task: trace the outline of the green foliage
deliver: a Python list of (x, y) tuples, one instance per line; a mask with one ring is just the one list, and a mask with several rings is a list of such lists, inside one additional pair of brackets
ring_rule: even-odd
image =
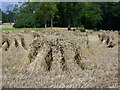
[(81, 25), (80, 28), (83, 29), (84, 29), (84, 25)]
[(2, 21), (2, 13), (3, 13), (1, 9), (0, 10), (0, 21)]
[(54, 18), (54, 15), (57, 10), (56, 8), (56, 4), (55, 3), (51, 3), (45, 2), (47, 3), (42, 3), (34, 2), (36, 3), (27, 2), (22, 5), (24, 6), (21, 6), (20, 11), (16, 16), (17, 16), (16, 18), (16, 22), (14, 26), (15, 27), (28, 27), (26, 28), (35, 27), (42, 27), (44, 23), (48, 21), (49, 20)]
[[(29, 28), (34, 27), (40, 28), (38, 27), (50, 26), (50, 23), (53, 24), (54, 24), (55, 27), (69, 27), (67, 28), (74, 27), (79, 28), (83, 27), (87, 29), (96, 29), (94, 30), (103, 29), (119, 29), (120, 27), (119, 23), (120, 19), (120, 2), (118, 3), (110, 2), (112, 3), (97, 3), (87, 2), (83, 3), (69, 2), (70, 3), (64, 2), (57, 3), (49, 2), (34, 2), (34, 3), (29, 2), (25, 2), (20, 8), (19, 14), (18, 12), (16, 15), (16, 19), (14, 27), (25, 27)], [(50, 22), (51, 21), (52, 21), (54, 22)]]
[(19, 10), (18, 4), (12, 5), (14, 4), (9, 4), (11, 5), (7, 6), (7, 13), (8, 21), (11, 23), (15, 21), (15, 15)]
[[(14, 27), (19, 28), (25, 28), (23, 27), (27, 28), (31, 28), (29, 27), (33, 28), (35, 23), (35, 20), (33, 14), (29, 13), (28, 14), (24, 13), (18, 13), (16, 17), (16, 21), (14, 25)], [(20, 19), (17, 19), (18, 18)]]
[(80, 29), (81, 32), (85, 32), (85, 29)]
[(120, 23), (119, 25), (120, 19), (120, 2), (114, 2), (112, 3), (100, 3), (101, 9), (103, 13), (102, 18), (103, 18), (102, 22), (100, 26), (100, 28), (105, 29), (120, 29)]
[(2, 28), (2, 30), (17, 30), (19, 29), (13, 28)]
[[(65, 26), (67, 26), (70, 22), (71, 26), (77, 27), (77, 28), (81, 26), (82, 25), (84, 25), (86, 29), (87, 28), (92, 28), (96, 27), (98, 23), (102, 20), (101, 16), (102, 12), (101, 11), (100, 6), (94, 3), (59, 3), (58, 6), (58, 12), (59, 10), (58, 14), (60, 17), (60, 23), (58, 24)], [(93, 17), (94, 16), (96, 17)]]
[(23, 4), (20, 8), (20, 12), (16, 14), (16, 20), (14, 26), (14, 27), (19, 28), (33, 28), (35, 25), (35, 15), (33, 11), (36, 9), (34, 9), (35, 7), (36, 6), (31, 3), (27, 2)]
[(84, 11), (82, 13), (83, 15), (81, 19), (81, 22), (85, 27), (86, 28), (90, 29), (95, 28), (98, 23), (100, 23), (100, 22), (102, 19), (101, 15), (102, 13), (100, 7), (94, 3), (86, 3), (85, 2), (84, 7), (82, 11)]

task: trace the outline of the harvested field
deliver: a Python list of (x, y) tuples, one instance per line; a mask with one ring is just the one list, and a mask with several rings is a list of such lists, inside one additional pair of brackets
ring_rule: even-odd
[[(114, 32), (106, 33), (106, 38), (108, 34), (109, 38), (110, 39), (102, 38), (105, 37), (105, 36), (99, 32), (87, 33), (85, 32), (83, 33), (77, 30), (75, 31), (60, 30), (58, 31), (47, 31), (42, 32), (28, 31), (2, 31), (2, 38), (0, 48), (0, 52), (2, 52), (2, 86), (8, 88), (90, 88), (107, 87), (118, 88), (118, 32)], [(115, 38), (111, 39), (110, 35)], [(110, 47), (109, 46), (110, 44), (114, 46)]]

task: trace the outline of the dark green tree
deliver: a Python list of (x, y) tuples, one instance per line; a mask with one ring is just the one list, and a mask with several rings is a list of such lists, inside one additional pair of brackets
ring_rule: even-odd
[(34, 2), (34, 3), (29, 2), (25, 2), (20, 8), (19, 12), (16, 16), (15, 27), (45, 27), (49, 26), (53, 27), (53, 23), (55, 27), (68, 27), (68, 29), (71, 29), (71, 27), (77, 27), (75, 28), (82, 27), (89, 29), (96, 29), (94, 28), (103, 29), (119, 29), (120, 27), (119, 23), (120, 19), (120, 2), (118, 3), (100, 3), (84, 2), (80, 3), (72, 2), (66, 3), (68, 2), (61, 2), (57, 3), (49, 2)]
[(14, 26), (15, 27), (23, 28), (24, 27), (28, 28), (33, 27), (34, 27), (35, 23), (35, 17), (34, 19), (35, 13), (34, 14), (35, 8), (34, 10), (35, 7), (33, 6), (36, 6), (32, 4), (34, 3), (27, 2), (26, 3), (22, 3), (24, 4), (20, 7), (20, 11), (16, 14), (16, 20)]
[(77, 8), (79, 12), (77, 13), (78, 15), (77, 14), (75, 21), (76, 19), (75, 24), (76, 22), (77, 26), (82, 25), (86, 28), (89, 29), (96, 28), (99, 23), (100, 23), (102, 19), (101, 14), (102, 16), (102, 10), (101, 12), (100, 6), (94, 3), (89, 3), (91, 2), (87, 3), (79, 3), (79, 4), (78, 8)]
[[(43, 25), (43, 21), (44, 23), (45, 29), (47, 26), (47, 21), (51, 21), (51, 27), (53, 27), (53, 21), (54, 15), (57, 9), (56, 8), (56, 4), (54, 3), (47, 3), (49, 2), (43, 3), (38, 2), (30, 3), (32, 2), (27, 2), (23, 4), (20, 9), (20, 12), (18, 13), (15, 27), (17, 26), (18, 27), (20, 25), (21, 19), (23, 23), (24, 21), (26, 25), (24, 26), (28, 27), (41, 27)], [(25, 15), (27, 12), (27, 16)], [(23, 17), (22, 18), (22, 19), (19, 18)], [(18, 25), (17, 25), (18, 23), (20, 24)], [(23, 28), (24, 25), (22, 25)]]
[(72, 3), (68, 3), (64, 2), (65, 3), (62, 2), (57, 5), (58, 9), (58, 17), (60, 20), (60, 25), (64, 27), (65, 25), (66, 27), (67, 25), (68, 29), (72, 29), (71, 28), (73, 22), (73, 18), (75, 17), (75, 12), (74, 14), (75, 10), (74, 7), (76, 3), (70, 2)]
[(44, 20), (45, 29), (47, 26), (47, 21), (50, 21), (51, 19), (51, 27), (53, 27), (53, 22), (54, 14), (55, 14), (57, 10), (56, 5), (56, 3), (52, 3), (51, 1), (51, 3), (47, 2), (43, 3), (38, 3), (36, 9), (35, 13), (36, 11), (36, 16), (40, 18), (41, 19), (40, 17), (42, 17)]
[(99, 3), (101, 7), (103, 13), (102, 18), (103, 18), (102, 23), (99, 28), (104, 29), (108, 29), (106, 30), (113, 29), (120, 29), (120, 23), (119, 25), (120, 19), (120, 11), (119, 13), (120, 9), (120, 2), (115, 3), (117, 2), (110, 2), (108, 3)]
[(10, 23), (15, 22), (15, 16), (19, 11), (19, 9), (18, 4), (12, 5), (14, 4), (9, 4), (11, 5), (8, 5), (6, 9), (7, 9), (7, 15), (9, 19), (9, 23), (12, 24)]
[(0, 21), (2, 21), (2, 13), (3, 13), (1, 9), (0, 10)]

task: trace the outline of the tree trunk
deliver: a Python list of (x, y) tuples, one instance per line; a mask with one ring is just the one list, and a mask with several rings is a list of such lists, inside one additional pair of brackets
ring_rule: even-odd
[(70, 19), (69, 17), (68, 22), (68, 30), (71, 30)]
[(51, 28), (53, 28), (53, 19), (51, 19)]
[(75, 31), (75, 24), (74, 22), (74, 27), (73, 31)]
[(10, 26), (11, 24), (11, 18), (10, 20)]
[(47, 28), (47, 22), (45, 18), (45, 28)]
[(8, 20), (11, 26), (11, 17), (9, 15)]

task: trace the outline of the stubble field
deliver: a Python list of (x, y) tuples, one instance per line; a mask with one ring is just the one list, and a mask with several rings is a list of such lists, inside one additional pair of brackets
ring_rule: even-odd
[(8, 88), (63, 88), (87, 88), (108, 87), (112, 87), (117, 88), (118, 86), (118, 32), (116, 31), (101, 31), (95, 32), (91, 31), (81, 32), (78, 30), (74, 31), (70, 31), (60, 28), (62, 29), (56, 30), (44, 30), (40, 31), (32, 30), (16, 30), (5, 31), (1, 31), (1, 36), (2, 38), (0, 42), (1, 43), (0, 48), (1, 55), (2, 61), (2, 86)]

